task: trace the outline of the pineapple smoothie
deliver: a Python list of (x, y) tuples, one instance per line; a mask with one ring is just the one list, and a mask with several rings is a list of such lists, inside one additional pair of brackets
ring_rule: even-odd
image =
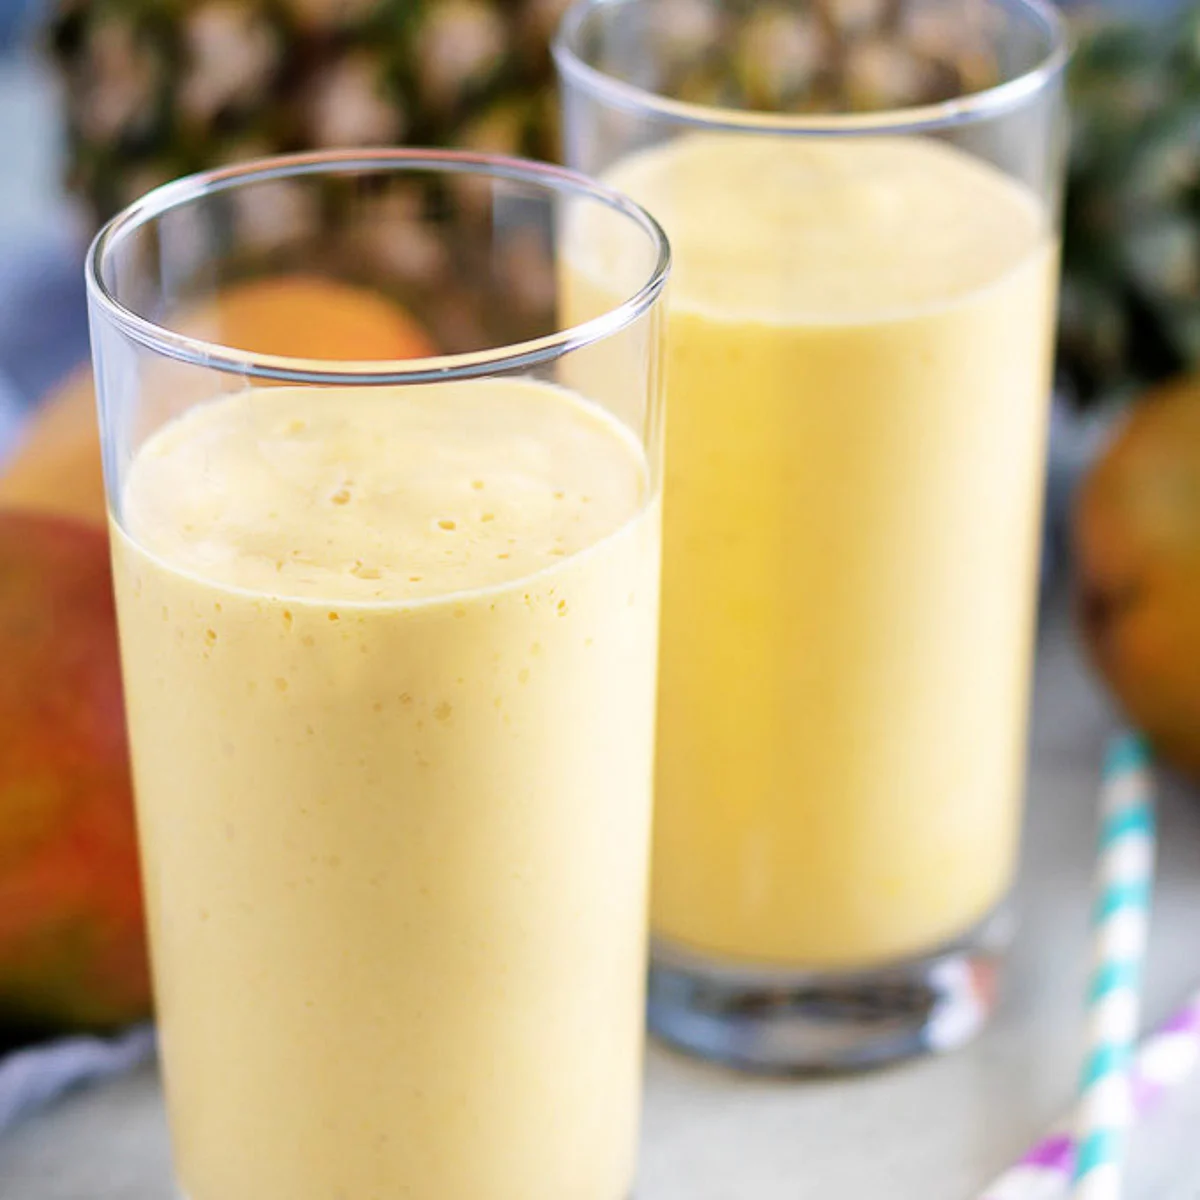
[[(627, 158), (606, 177), (661, 220), (676, 253), (668, 333), (668, 434), (652, 925), (663, 946), (727, 962), (831, 970), (868, 968), (937, 948), (985, 918), (1009, 888), (1018, 840), (1057, 259), (1046, 213), (1022, 186), (951, 146), (920, 138), (802, 139), (694, 134)], [(599, 238), (573, 265), (576, 304), (599, 305), (612, 250)]]
[(167, 1088), (179, 1179), (191, 1200), (625, 1200), (633, 1177), (640, 1080), (659, 559), (658, 498), (640, 446), (601, 410), (552, 385), (496, 380), (396, 389), (253, 389), (195, 407), (154, 434), (135, 455), (113, 525), (115, 573)]

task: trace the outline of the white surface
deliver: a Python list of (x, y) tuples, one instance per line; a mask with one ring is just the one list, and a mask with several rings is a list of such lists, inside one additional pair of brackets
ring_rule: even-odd
[[(650, 1051), (642, 1176), (637, 1200), (969, 1200), (1057, 1119), (1072, 1096), (1081, 1042), (1080, 1012), (1087, 971), (1093, 809), (1109, 715), (1083, 673), (1061, 611), (1049, 618), (1040, 651), (1025, 865), (1018, 901), (1024, 928), (1013, 957), (1001, 1016), (978, 1042), (956, 1055), (846, 1080), (803, 1084), (743, 1079), (655, 1048)], [(1, 1200), (171, 1200), (165, 1128), (156, 1080), (145, 1072), (112, 1087), (78, 1096), (0, 1140)], [(1146, 1021), (1159, 1022), (1200, 979), (1200, 797), (1177, 785), (1166, 788), (1161, 816), (1162, 846), (1146, 1000)], [(1200, 1200), (1200, 1078), (1172, 1097), (1136, 1135), (1127, 1200)]]

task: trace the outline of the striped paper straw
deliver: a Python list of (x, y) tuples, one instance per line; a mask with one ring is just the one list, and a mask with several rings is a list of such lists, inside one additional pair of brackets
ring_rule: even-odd
[(1154, 852), (1154, 818), (1149, 751), (1137, 735), (1123, 734), (1111, 742), (1106, 759), (1101, 799), (1096, 907), (1093, 914), (1094, 962), (1088, 1001), (1088, 1049), (1081, 1077), (1073, 1192), (1073, 1200), (1120, 1200), (1125, 1133), (1134, 1118), (1130, 1066), (1139, 1020), (1141, 979), (1148, 927)]
[[(1135, 1057), (1130, 1083), (1133, 1110), (1138, 1119), (1148, 1114), (1168, 1092), (1184, 1083), (1200, 1064), (1200, 988), (1188, 1002), (1142, 1044)], [(1069, 1121), (1061, 1124), (980, 1194), (979, 1200), (1060, 1200), (1066, 1194), (1073, 1175), (1076, 1155), (1076, 1144)]]

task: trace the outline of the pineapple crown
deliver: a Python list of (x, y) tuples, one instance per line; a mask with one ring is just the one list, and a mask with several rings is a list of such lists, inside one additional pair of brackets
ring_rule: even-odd
[(1200, 4), (1194, 2), (1173, 18), (1157, 22), (1111, 21), (1082, 25), (1070, 77), (1073, 129), (1064, 232), (1064, 282), (1061, 324), (1061, 362), (1074, 396), (1083, 404), (1116, 399), (1200, 362)]

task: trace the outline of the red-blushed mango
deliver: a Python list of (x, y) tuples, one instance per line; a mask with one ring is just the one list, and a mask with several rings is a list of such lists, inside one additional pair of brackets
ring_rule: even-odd
[(109, 1028), (146, 1016), (151, 1009), (150, 989), (107, 539), (102, 529), (64, 518), (0, 511), (0, 1022), (44, 1029)]

